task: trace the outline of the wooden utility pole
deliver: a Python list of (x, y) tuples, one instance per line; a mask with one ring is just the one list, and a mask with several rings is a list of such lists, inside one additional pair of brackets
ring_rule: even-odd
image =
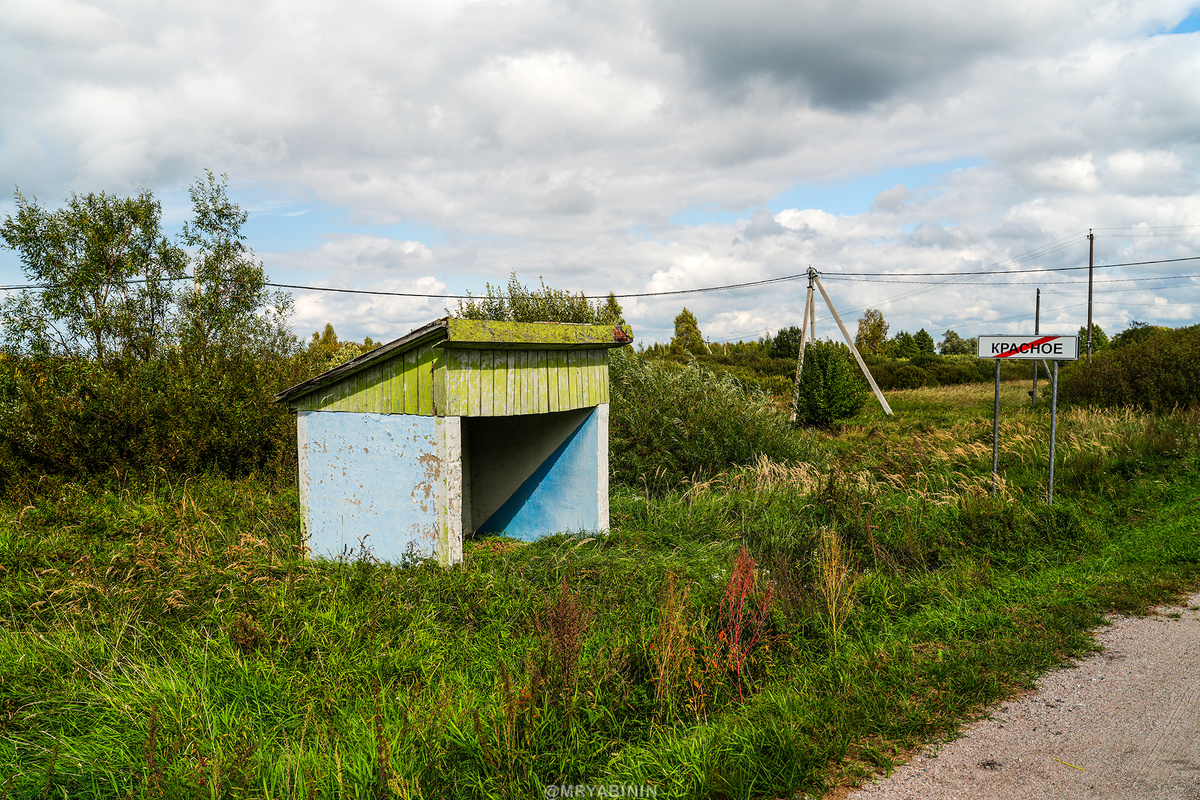
[(894, 414), (861, 356), (852, 338), (848, 332), (819, 279), (814, 271), (810, 269), (810, 277), (820, 292), (841, 332), (863, 373), (886, 414), (890, 415)]
[(1093, 315), (1092, 311), (1093, 301), (1094, 241), (1094, 232), (1089, 228), (1088, 241), (1089, 239), (1089, 272), (1088, 305), (1087, 344), (1087, 359), (1091, 361), (1093, 350)]

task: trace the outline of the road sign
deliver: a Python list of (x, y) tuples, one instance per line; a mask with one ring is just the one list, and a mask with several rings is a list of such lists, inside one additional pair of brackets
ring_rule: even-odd
[(1079, 360), (1079, 337), (1075, 335), (1035, 335), (1031, 336), (1013, 335), (979, 336), (977, 354), (977, 358), (1034, 360), (1038, 359), (1059, 361)]
[(1079, 337), (1075, 335), (1054, 335), (1014, 336), (996, 335), (992, 336), (980, 336), (978, 340), (977, 357), (993, 359), (995, 363), (995, 392), (993, 434), (993, 494), (998, 490), (998, 459), (1000, 380), (1000, 359), (1043, 360), (1053, 360), (1048, 493), (1048, 504), (1052, 504), (1053, 498), (1057, 409), (1058, 361), (1079, 360)]

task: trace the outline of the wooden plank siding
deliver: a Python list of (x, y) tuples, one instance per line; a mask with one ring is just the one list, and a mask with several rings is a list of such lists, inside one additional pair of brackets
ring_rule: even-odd
[[(441, 413), (445, 409), (435, 408), (441, 398), (448, 398), (443, 375), (436, 375), (433, 363), (441, 354), (451, 350), (471, 350), (490, 353), (493, 372), (498, 354), (511, 352), (533, 354), (532, 359), (511, 359), (503, 371), (533, 369), (528, 381), (517, 380), (544, 395), (545, 406), (572, 407), (583, 389), (568, 378), (567, 384), (558, 386), (558, 401), (552, 400), (549, 372), (572, 368), (557, 358), (551, 359), (545, 354), (554, 352), (572, 366), (591, 368), (594, 355), (632, 342), (632, 330), (627, 326), (503, 322), (442, 318), (413, 330), (408, 334), (274, 395), (275, 402), (285, 402), (298, 411), (331, 408), (344, 401), (355, 408), (371, 408), (378, 412), (405, 413), (415, 407), (421, 415)], [(407, 374), (414, 365), (418, 368), (416, 382), (411, 386), (399, 373)], [(481, 357), (479, 369), (482, 386), (489, 362)], [(497, 410), (498, 393), (492, 403), (491, 416), (503, 413)], [(497, 392), (496, 377), (492, 377), (493, 392)], [(481, 403), (477, 413), (487, 415)], [(562, 399), (574, 395), (575, 402)], [(538, 378), (539, 363), (544, 374)], [(505, 406), (509, 406), (506, 385)], [(535, 400), (533, 407), (540, 407), (540, 400)], [(359, 397), (365, 390), (369, 396)]]
[(299, 398), (293, 402), (294, 409), (306, 411), (341, 411), (371, 413), (398, 413), (432, 415), (431, 394), (435, 349), (432, 345), (404, 353), (374, 365), (341, 381)]
[(594, 406), (608, 401), (607, 350), (450, 349), (431, 345), (405, 352), (294, 401), (296, 410), (479, 417), (546, 413)]

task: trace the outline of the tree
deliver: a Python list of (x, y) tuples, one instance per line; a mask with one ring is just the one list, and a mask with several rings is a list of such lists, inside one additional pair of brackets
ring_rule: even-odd
[(858, 329), (855, 339), (855, 344), (861, 354), (883, 355), (887, 344), (887, 332), (889, 327), (880, 311), (875, 309), (867, 309), (858, 322)]
[(913, 335), (905, 331), (901, 331), (890, 343), (889, 350), (889, 355), (894, 358), (912, 358), (921, 353)]
[(939, 352), (943, 355), (975, 355), (977, 348), (976, 343), (977, 339), (964, 339), (956, 332), (952, 330), (947, 330), (943, 335), (943, 339), (939, 346)]
[(362, 343), (340, 340), (332, 324), (327, 323), (321, 333), (314, 332), (303, 355), (308, 364), (307, 374), (315, 376), (373, 350), (380, 346), (369, 337), (365, 337)]
[(610, 292), (599, 310), (599, 316), (600, 320), (603, 324), (622, 325), (626, 324), (623, 314), (623, 310), (614, 293)]
[(855, 414), (863, 407), (867, 398), (867, 388), (856, 375), (848, 347), (837, 343), (817, 340), (807, 346), (797, 401), (797, 418), (805, 423), (823, 425)]
[(136, 197), (120, 198), (105, 193), (73, 194), (63, 209), (51, 212), (16, 192), (17, 216), (7, 215), (0, 229), (5, 246), (18, 252), (27, 282), (43, 287), (40, 292), (24, 291), (0, 305), (7, 346), (17, 352), (36, 352), (76, 357), (93, 357), (103, 364), (121, 356), (145, 361), (155, 353), (163, 340), (172, 299), (171, 280), (182, 276), (187, 256), (163, 236), (160, 229), (161, 207), (146, 190)]
[(700, 331), (696, 317), (685, 307), (674, 321), (675, 334), (670, 345), (672, 351), (678, 354), (687, 353), (695, 355), (702, 355), (707, 353), (707, 349)]
[[(43, 285), (41, 294), (26, 293), (0, 307), (12, 359), (4, 359), (6, 384), (17, 389), (0, 408), (0, 490), (39, 475), (87, 476), (131, 469), (220, 470), (230, 475), (266, 470), (289, 475), (295, 456), (294, 424), (287, 410), (269, 400), (277, 391), (300, 378), (295, 339), (287, 322), (289, 297), (268, 292), (266, 276), (240, 232), (247, 215), (226, 196), (225, 181), (208, 173), (191, 188), (195, 213), (174, 245), (161, 233), (159, 205), (147, 190), (129, 199), (103, 194), (73, 195), (60, 211), (48, 211), (17, 193), (18, 213), (0, 225), (5, 244), (18, 250), (30, 282)], [(171, 283), (183, 277), (190, 257), (195, 279), (179, 289)]]
[(1122, 348), (1145, 340), (1155, 333), (1170, 330), (1169, 328), (1151, 325), (1143, 321), (1133, 320), (1127, 329), (1113, 337), (1110, 343), (1114, 348)]
[[(1097, 352), (1108, 347), (1110, 343), (1109, 338), (1098, 324), (1093, 323), (1092, 328), (1093, 352)], [(1080, 354), (1086, 354), (1087, 348), (1087, 326), (1081, 326), (1079, 330), (1080, 344)]]
[(227, 176), (216, 178), (210, 170), (189, 189), (194, 211), (193, 221), (184, 225), (181, 237), (185, 245), (192, 249), (193, 288), (179, 293), (181, 347), (186, 352), (202, 360), (218, 356), (228, 356), (239, 350), (277, 350), (283, 341), (292, 337), (285, 323), (291, 311), (291, 298), (282, 292), (273, 294), (268, 289), (265, 271), (247, 244), (241, 229), (247, 219), (247, 213), (228, 198), (226, 190)]
[(933, 338), (923, 327), (913, 337), (919, 354), (935, 354), (935, 344)]
[(779, 330), (775, 336), (770, 340), (770, 357), (794, 360), (798, 358), (801, 336), (801, 328), (797, 326), (791, 326)]

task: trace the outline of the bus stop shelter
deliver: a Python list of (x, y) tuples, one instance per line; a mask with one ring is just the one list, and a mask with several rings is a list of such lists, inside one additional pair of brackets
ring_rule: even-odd
[(434, 557), (445, 566), (461, 561), (464, 534), (497, 533), (527, 541), (557, 532), (596, 532), (608, 529), (608, 350), (633, 341), (629, 327), (541, 323), (521, 323), (442, 318), (275, 396), (296, 412), (301, 507), (305, 536), (313, 556), (334, 558), (367, 550), (378, 560), (395, 563), (408, 557)]

